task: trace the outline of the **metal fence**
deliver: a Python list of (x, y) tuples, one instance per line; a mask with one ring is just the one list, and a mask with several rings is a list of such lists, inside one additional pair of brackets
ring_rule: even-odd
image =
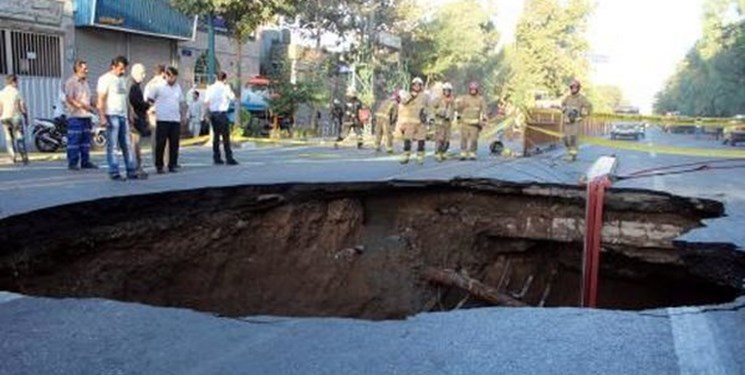
[[(30, 121), (36, 118), (49, 118), (53, 116), (54, 106), (59, 105), (59, 95), (62, 83), (62, 40), (61, 36), (11, 30), (7, 29), (0, 29), (0, 77), (4, 86), (6, 74), (16, 74), (19, 78), (19, 88), (27, 106)], [(4, 136), (0, 138), (0, 149), (6, 146)], [(27, 131), (27, 141), (32, 142)]]

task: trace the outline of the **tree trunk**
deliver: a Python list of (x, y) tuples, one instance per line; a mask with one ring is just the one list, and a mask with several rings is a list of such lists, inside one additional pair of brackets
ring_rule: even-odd
[(241, 35), (236, 35), (237, 50), (236, 69), (236, 76), (238, 83), (238, 85), (235, 102), (235, 120), (234, 124), (236, 129), (240, 128), (241, 124), (241, 102), (243, 86), (242, 69), (242, 56), (243, 42), (245, 38)]
[(428, 266), (421, 274), (424, 279), (430, 282), (437, 283), (449, 286), (457, 287), (466, 291), (475, 297), (483, 301), (499, 306), (522, 307), (527, 306), (527, 304), (510, 296), (500, 292), (495, 289), (467, 276), (458, 273), (451, 269), (440, 270)]

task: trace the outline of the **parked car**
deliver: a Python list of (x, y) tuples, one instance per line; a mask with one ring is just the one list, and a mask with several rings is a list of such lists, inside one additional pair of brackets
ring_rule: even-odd
[(634, 140), (638, 140), (645, 137), (645, 132), (644, 127), (642, 123), (634, 122), (618, 122), (612, 124), (611, 133), (611, 139), (628, 138), (633, 138)]
[(745, 115), (740, 114), (735, 116), (730, 122), (730, 125), (723, 129), (723, 144), (727, 145), (728, 144), (734, 146), (739, 142), (745, 142)]

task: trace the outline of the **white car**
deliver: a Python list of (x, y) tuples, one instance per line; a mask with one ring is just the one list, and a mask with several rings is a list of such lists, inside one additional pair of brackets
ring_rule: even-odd
[(645, 137), (645, 132), (644, 127), (642, 123), (634, 122), (620, 122), (612, 124), (611, 133), (611, 139), (626, 138), (633, 138), (634, 140), (638, 140)]

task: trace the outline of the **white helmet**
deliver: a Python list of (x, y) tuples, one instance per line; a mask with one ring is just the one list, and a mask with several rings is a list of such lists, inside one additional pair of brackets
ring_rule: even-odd
[(424, 82), (423, 81), (420, 77), (416, 77), (412, 79), (411, 84), (418, 84), (423, 85)]
[(442, 85), (442, 90), (448, 90), (452, 91), (453, 89), (453, 87), (451, 83), (447, 82)]
[(348, 87), (346, 91), (346, 96), (353, 97), (357, 95), (356, 89), (353, 87)]

